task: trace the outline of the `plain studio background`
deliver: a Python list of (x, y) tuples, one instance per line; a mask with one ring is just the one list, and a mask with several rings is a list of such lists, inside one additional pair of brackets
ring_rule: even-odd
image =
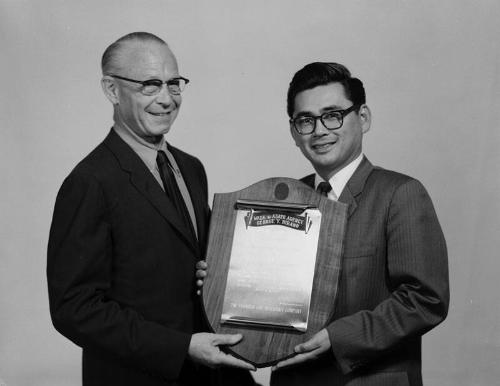
[[(312, 170), (290, 138), (284, 104), (287, 87), (294, 72), (310, 61), (339, 61), (364, 81), (373, 115), (372, 129), (365, 137), (364, 151), (373, 163), (420, 178), (432, 197), (448, 243), (452, 300), (448, 320), (424, 337), (423, 368), (425, 385), (446, 386), (495, 385), (500, 377), (500, 313), (498, 241), (500, 232), (499, 117), (500, 98), (499, 25), (500, 7), (498, 1), (326, 1), (61, 1), (0, 1), (0, 122), (1, 214), (0, 273), (0, 385), (66, 386), (80, 384), (80, 349), (54, 331), (49, 316), (45, 273), (47, 240), (55, 196), (62, 182), (75, 164), (104, 138), (112, 124), (112, 107), (101, 92), (99, 59), (106, 46), (125, 33), (140, 30), (150, 31), (167, 40), (179, 60), (181, 74), (192, 80), (185, 91), (181, 112), (167, 140), (202, 159), (207, 170), (211, 194), (238, 190), (264, 178), (279, 176), (299, 178)], [(258, 371), (257, 378), (267, 385), (270, 369)]]

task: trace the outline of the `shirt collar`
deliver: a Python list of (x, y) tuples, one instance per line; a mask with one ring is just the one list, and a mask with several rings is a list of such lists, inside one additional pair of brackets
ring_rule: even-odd
[[(352, 161), (347, 165), (330, 178), (329, 182), (332, 187), (332, 191), (335, 193), (336, 197), (340, 197), (343, 190), (347, 183), (354, 173), (357, 168), (360, 164), (363, 158), (363, 152), (357, 158)], [(325, 180), (316, 173), (315, 176), (315, 189), (317, 189), (319, 183)]]
[(164, 137), (162, 135), (161, 141), (156, 144), (152, 144), (144, 140), (126, 126), (115, 121), (115, 123), (113, 127), (115, 131), (139, 156), (150, 170), (153, 170), (157, 168), (156, 161), (158, 151), (161, 150), (168, 152), (167, 144)]

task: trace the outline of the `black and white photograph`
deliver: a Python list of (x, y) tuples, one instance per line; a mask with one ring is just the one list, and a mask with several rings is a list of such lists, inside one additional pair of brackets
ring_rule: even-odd
[(424, 386), (495, 386), (500, 378), (500, 270), (499, 249), (500, 221), (500, 2), (493, 0), (337, 0), (215, 0), (211, 1), (137, 0), (0, 0), (0, 184), (0, 386)]

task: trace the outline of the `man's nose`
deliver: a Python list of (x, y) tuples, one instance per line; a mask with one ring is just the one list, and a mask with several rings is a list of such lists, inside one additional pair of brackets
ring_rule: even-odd
[(321, 117), (316, 117), (315, 126), (313, 133), (314, 136), (320, 136), (328, 134), (330, 131), (330, 130), (326, 128), (320, 118)]
[(157, 103), (168, 105), (172, 103), (173, 99), (171, 94), (170, 93), (166, 84), (163, 84), (161, 89), (159, 93), (157, 94), (156, 99)]

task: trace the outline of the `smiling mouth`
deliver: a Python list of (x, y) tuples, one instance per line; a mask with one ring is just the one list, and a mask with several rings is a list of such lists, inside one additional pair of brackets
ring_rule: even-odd
[(166, 116), (170, 115), (171, 112), (166, 112), (158, 113), (148, 112), (152, 115), (162, 117), (162, 116)]
[(315, 144), (311, 146), (313, 150), (321, 152), (321, 151), (325, 151), (330, 149), (331, 147), (335, 145), (336, 142), (326, 142), (328, 143)]

